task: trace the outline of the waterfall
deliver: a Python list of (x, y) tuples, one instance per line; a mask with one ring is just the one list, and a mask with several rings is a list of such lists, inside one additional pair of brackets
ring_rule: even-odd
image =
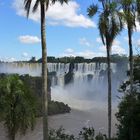
[[(67, 64), (61, 63), (48, 63), (48, 72), (51, 73), (51, 77), (52, 97), (53, 99), (62, 101), (67, 100), (65, 103), (67, 103), (71, 102), (71, 106), (74, 104), (73, 101), (78, 102), (77, 103), (84, 100), (85, 101), (92, 101), (92, 100), (96, 101), (100, 100), (101, 102), (106, 101), (107, 101), (107, 64), (105, 63), (76, 63), (74, 64), (73, 75), (73, 81), (67, 85), (65, 85), (65, 76), (69, 71), (70, 65), (68, 62)], [(13, 73), (17, 73), (21, 75), (26, 74), (28, 74), (32, 76), (41, 76), (41, 63), (20, 63), (22, 62), (8, 63), (0, 62), (0, 73), (9, 73), (9, 74)], [(120, 84), (126, 77), (125, 71), (127, 70), (127, 67), (120, 72), (121, 68), (119, 64), (119, 68), (116, 63), (111, 63), (112, 75), (112, 90), (113, 96), (112, 94), (113, 101), (115, 101), (118, 95), (118, 89)]]

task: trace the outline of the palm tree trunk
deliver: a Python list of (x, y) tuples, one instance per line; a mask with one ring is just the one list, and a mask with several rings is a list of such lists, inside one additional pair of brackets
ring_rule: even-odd
[(15, 140), (15, 135), (12, 135), (10, 138), (10, 140)]
[(133, 92), (133, 54), (132, 41), (132, 33), (130, 28), (128, 26), (128, 32), (129, 46), (129, 58), (130, 72), (130, 94), (134, 93)]
[[(133, 55), (132, 40), (132, 34), (131, 27), (130, 29), (128, 25), (128, 32), (129, 46), (129, 58), (130, 72), (130, 93), (132, 96), (133, 92)], [(130, 140), (133, 140), (133, 118), (131, 118), (131, 122), (129, 123), (131, 123), (130, 130)], [(133, 107), (133, 100), (131, 100), (131, 105), (130, 110), (132, 113)]]
[(43, 1), (41, 4), (41, 35), (42, 51), (42, 102), (43, 118), (43, 140), (48, 140), (48, 100), (47, 85), (47, 56), (46, 41), (46, 33), (45, 26), (46, 28), (45, 15), (45, 5)]
[(15, 128), (14, 130), (15, 126), (13, 126), (10, 131), (11, 131), (9, 136), (9, 140), (15, 140), (15, 136), (16, 132), (15, 134)]
[(106, 47), (107, 51), (107, 58), (108, 72), (108, 139), (111, 140), (111, 123), (112, 115), (111, 117), (112, 113), (112, 109), (111, 98), (112, 98), (111, 91), (111, 73), (110, 58), (110, 46), (107, 45), (107, 49)]

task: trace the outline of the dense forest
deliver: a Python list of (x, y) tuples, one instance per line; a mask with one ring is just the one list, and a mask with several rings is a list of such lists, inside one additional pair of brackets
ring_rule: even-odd
[[(96, 62), (103, 63), (107, 63), (107, 57), (95, 57), (91, 59), (87, 59), (83, 57), (78, 56), (74, 57), (62, 57), (58, 58), (49, 56), (50, 57), (47, 57), (48, 64), (49, 63), (89, 63)], [(124, 55), (114, 54), (112, 55), (111, 56), (111, 62), (118, 63), (123, 61), (124, 62), (128, 62), (128, 57)], [(32, 59), (28, 61), (31, 62), (37, 62), (41, 63), (42, 61), (42, 59), (40, 59), (36, 61), (35, 60), (34, 56), (33, 58), (30, 58)]]

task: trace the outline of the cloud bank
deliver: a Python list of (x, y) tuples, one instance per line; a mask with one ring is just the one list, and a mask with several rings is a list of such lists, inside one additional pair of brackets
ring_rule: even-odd
[[(58, 25), (62, 25), (70, 27), (82, 27), (87, 28), (92, 27), (96, 27), (95, 23), (91, 20), (82, 14), (79, 13), (80, 9), (80, 5), (75, 1), (70, 1), (68, 4), (64, 4), (63, 6), (59, 3), (57, 2), (53, 5), (51, 4), (50, 3), (49, 8), (46, 14), (46, 15), (48, 19), (48, 24), (55, 26)], [(20, 16), (26, 17), (26, 13), (23, 6), (23, 0), (14, 0), (13, 5), (14, 9), (16, 10), (16, 14)], [(40, 20), (40, 9), (39, 7), (36, 13), (32, 13), (31, 11), (29, 18), (30, 19), (34, 21), (39, 22)], [(33, 5), (35, 1), (36, 0), (33, 0)]]

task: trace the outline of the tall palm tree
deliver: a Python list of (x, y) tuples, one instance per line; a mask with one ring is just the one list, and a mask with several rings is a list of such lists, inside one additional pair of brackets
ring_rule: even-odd
[(129, 51), (129, 57), (130, 73), (130, 94), (134, 93), (133, 92), (133, 49), (132, 36), (133, 32), (136, 27), (136, 21), (137, 17), (136, 14), (137, 10), (136, 12), (137, 7), (136, 2), (135, 0), (120, 0), (120, 7), (123, 11), (122, 10), (123, 19), (126, 24), (128, 33), (128, 37)]
[[(48, 102), (47, 85), (47, 56), (46, 39), (46, 24), (45, 19), (47, 9), (48, 11), (49, 5), (50, 4), (55, 4), (55, 2), (60, 2), (61, 4), (66, 3), (69, 1), (67, 0), (36, 0), (34, 6), (33, 4), (32, 12), (36, 12), (39, 6), (40, 6), (41, 28), (41, 37), (42, 53), (42, 94), (43, 98), (42, 96), (43, 116), (43, 138), (44, 140), (48, 140)], [(33, 2), (33, 0), (24, 0), (24, 5), (25, 9), (27, 12), (27, 16), (28, 18), (31, 8), (31, 6)]]
[[(130, 93), (132, 97), (134, 92), (133, 87), (133, 64), (134, 66), (133, 61), (133, 44), (132, 46), (133, 42), (132, 37), (133, 33), (136, 28), (136, 20), (139, 20), (140, 22), (140, 0), (119, 0), (120, 5), (120, 9), (122, 9), (122, 12), (123, 20), (125, 23), (127, 27), (128, 35), (129, 52), (129, 58), (130, 74)], [(130, 140), (133, 140), (134, 139), (133, 124), (134, 121), (132, 117), (131, 121), (131, 125), (129, 129), (130, 131)], [(133, 110), (133, 100), (131, 100), (131, 104), (130, 111)]]
[(110, 56), (112, 44), (117, 35), (119, 34), (123, 27), (123, 24), (121, 18), (121, 13), (119, 12), (117, 3), (116, 3), (112, 0), (105, 0), (107, 1), (102, 0), (98, 0), (98, 1), (100, 4), (99, 6), (94, 4), (91, 5), (88, 9), (88, 14), (91, 18), (92, 17), (96, 14), (98, 14), (99, 18), (98, 23), (98, 27), (103, 44), (106, 46), (107, 56), (108, 74), (108, 136), (109, 140), (111, 139), (111, 122), (112, 116), (111, 118), (112, 112), (112, 94), (111, 87), (112, 89), (111, 82), (111, 69), (110, 62), (111, 64)]

